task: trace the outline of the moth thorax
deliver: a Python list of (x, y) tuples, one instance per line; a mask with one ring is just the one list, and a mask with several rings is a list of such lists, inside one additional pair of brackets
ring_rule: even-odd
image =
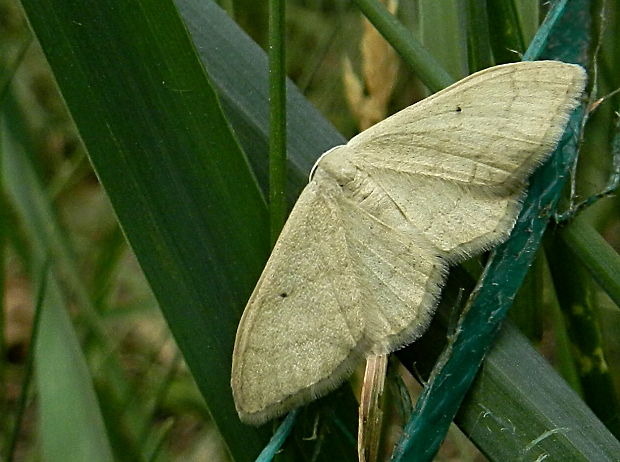
[(327, 153), (320, 159), (316, 167), (318, 172), (319, 170), (324, 172), (328, 176), (332, 178), (342, 187), (351, 182), (355, 177), (357, 169), (348, 159), (346, 153), (346, 146), (338, 146)]

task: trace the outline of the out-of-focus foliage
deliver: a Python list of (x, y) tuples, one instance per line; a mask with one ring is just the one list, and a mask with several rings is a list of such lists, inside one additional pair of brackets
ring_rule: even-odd
[[(114, 457), (123, 460), (228, 460), (226, 449), (136, 261), (128, 247), (105, 194), (97, 180), (44, 57), (25, 20), (18, 0), (0, 0), (0, 90), (3, 120), (0, 126), (1, 176), (0, 252), (3, 262), (0, 290), (3, 296), (0, 325), (0, 458), (19, 460), (38, 457), (42, 439), (63, 438), (59, 427), (39, 424), (36, 380), (25, 390), (23, 386), (28, 373), (37, 290), (41, 287), (41, 270), (47, 255), (61, 271), (60, 300), (52, 300), (70, 313), (74, 323), (55, 335), (77, 338), (90, 375), (84, 388), (96, 391), (99, 408), (91, 411), (102, 419)], [(384, 45), (377, 42), (361, 46), (365, 27), (358, 10), (349, 1), (292, 0), (287, 2), (287, 72), (304, 94), (347, 138), (355, 134), (365, 119), (372, 119), (377, 110), (391, 113), (427, 95), (427, 91), (411, 70), (391, 56), (387, 65), (377, 69), (371, 51)], [(576, 259), (563, 256), (571, 248), (549, 246), (552, 276), (544, 256), (531, 280), (522, 290), (513, 313), (522, 330), (588, 403), (601, 382), (593, 384), (580, 336), (587, 330), (600, 348), (589, 352), (605, 359), (605, 393), (620, 393), (620, 310), (582, 268), (574, 274), (585, 287), (581, 300), (561, 285), (571, 282), (558, 271)], [(436, 8), (435, 1), (400, 2), (397, 16), (430, 50), (439, 49), (435, 56), (457, 79), (468, 72), (467, 35), (477, 32), (464, 26), (466, 15), (454, 1), (448, 13)], [(620, 93), (598, 103), (586, 126), (573, 190), (566, 193), (577, 203), (604, 188), (610, 174), (612, 141), (616, 133), (615, 115), (620, 109)], [(591, 51), (595, 57), (590, 70), (593, 102), (620, 87), (620, 48), (615, 45), (620, 34), (620, 6), (616, 1), (592, 1), (595, 13), (594, 36), (600, 38)], [(612, 196), (590, 206), (581, 216), (615, 249), (620, 252), (620, 199)], [(225, 0), (218, 3), (263, 46), (266, 42), (266, 2)], [(466, 437), (453, 429), (437, 460), (483, 460)], [(513, 2), (526, 45), (541, 17), (538, 2), (522, 0)], [(580, 326), (573, 312), (586, 302), (591, 322)], [(10, 170), (9, 156), (19, 156), (19, 168)], [(503, 49), (503, 56), (513, 54), (516, 61), (523, 50)], [(487, 27), (491, 42), (496, 38), (497, 28)], [(383, 79), (391, 92), (376, 91)], [(560, 231), (551, 229), (549, 239), (557, 239)], [(306, 425), (303, 436), (311, 436), (314, 429)], [(68, 389), (63, 399), (73, 400)], [(561, 207), (571, 208), (568, 198)], [(364, 107), (373, 111), (363, 115)], [(618, 421), (608, 426), (617, 429)]]

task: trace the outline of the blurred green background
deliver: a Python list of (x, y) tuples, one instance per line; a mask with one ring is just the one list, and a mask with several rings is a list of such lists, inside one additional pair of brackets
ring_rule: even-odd
[[(39, 44), (29, 28), (19, 1), (0, 0), (0, 93), (4, 113), (20, 115), (18, 119), (6, 116), (0, 130), (22, 140), (18, 145), (3, 135), (0, 150), (14, 154), (2, 156), (0, 247), (3, 262), (0, 354), (0, 459), (42, 460), (42, 446), (67, 450), (61, 423), (41, 421), (46, 400), (38, 394), (42, 384), (54, 382), (63, 403), (88, 403), (100, 417), (81, 412), (89, 432), (106, 435), (107, 441), (95, 451), (102, 457), (126, 460), (229, 460), (229, 454), (199, 390), (171, 334), (140, 267), (120, 229), (105, 191), (100, 185)], [(287, 72), (304, 96), (347, 138), (392, 113), (428, 95), (426, 88), (364, 20), (358, 10), (350, 1), (287, 1)], [(593, 407), (602, 386), (604, 396), (615, 395), (615, 402), (606, 401), (612, 419), (608, 427), (615, 434), (620, 425), (617, 397), (620, 390), (620, 314), (618, 307), (589, 275), (567, 241), (555, 239), (560, 231), (552, 228), (548, 247), (549, 263), (541, 256), (512, 312), (513, 320), (578, 393)], [(474, 70), (470, 43), (478, 27), (458, 0), (401, 1), (396, 15), (431, 52), (456, 81)], [(620, 99), (617, 94), (599, 102), (586, 127), (573, 194), (578, 202), (604, 189), (612, 167), (611, 151)], [(620, 52), (616, 45), (620, 36), (620, 7), (617, 2), (592, 1), (594, 60), (590, 69), (592, 102), (620, 88)], [(489, 64), (518, 60), (547, 10), (535, 1), (506, 2), (514, 5), (523, 43), (508, 44), (501, 22), (489, 12), (488, 32), (494, 43), (505, 39), (506, 46), (488, 50)], [(267, 41), (267, 2), (229, 0), (217, 2), (264, 49)], [(56, 368), (49, 350), (34, 349), (33, 335), (76, 338), (61, 355), (70, 358), (84, 357), (88, 368), (75, 381), (54, 379)], [(620, 218), (618, 198), (613, 195), (591, 205), (581, 216), (617, 251), (620, 247)], [(467, 461), (487, 460), (462, 433), (453, 429), (436, 460)], [(48, 320), (56, 331), (33, 332), (37, 310), (45, 302), (59, 307), (56, 318)], [(604, 371), (604, 378), (586, 373), (593, 356), (603, 361), (595, 365)], [(303, 184), (298, 171), (291, 181), (291, 199)], [(75, 398), (91, 385), (79, 383), (90, 376), (96, 394)], [(591, 317), (585, 324), (576, 311), (584, 307)], [(49, 278), (49, 266), (56, 267), (60, 277)]]

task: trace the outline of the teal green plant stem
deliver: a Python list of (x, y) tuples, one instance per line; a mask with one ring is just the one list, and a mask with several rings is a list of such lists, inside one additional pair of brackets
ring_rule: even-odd
[(429, 382), (417, 402), (413, 417), (405, 427), (403, 438), (397, 447), (393, 457), (393, 461), (431, 461), (444, 437), (450, 423), (475, 377), (478, 369), (498, 332), (535, 254), (534, 250), (546, 227), (549, 218), (541, 218), (540, 208), (554, 207), (559, 196), (557, 188), (549, 188), (546, 196), (526, 203), (509, 241), (493, 252), (476, 289), (472, 294), (449, 345), (439, 359)]
[[(579, 127), (583, 116), (583, 110), (579, 109), (572, 115), (565, 133), (550, 161), (533, 176), (526, 201), (508, 241), (493, 251), (476, 289), (473, 292), (447, 348), (438, 360), (428, 383), (416, 404), (413, 417), (407, 424), (393, 455), (393, 461), (429, 461), (433, 458), (444, 438), (450, 424), (472, 383), (479, 367), (492, 344), (533, 259), (549, 220), (550, 214), (544, 211), (554, 210), (566, 179), (566, 174), (576, 155), (577, 140), (573, 133), (575, 127)], [(543, 53), (552, 29), (569, 9), (565, 0), (555, 4), (533, 42), (533, 48), (526, 53), (528, 59), (535, 59)], [(574, 9), (582, 7), (578, 2), (571, 4)], [(575, 51), (573, 59), (581, 58)], [(571, 49), (579, 50), (576, 45)]]
[(287, 415), (281, 423), (269, 442), (257, 457), (256, 462), (271, 462), (292, 430), (293, 426), (299, 412), (299, 408), (288, 413)]
[(269, 167), (270, 171), (269, 182), (270, 237), (272, 246), (274, 245), (286, 220), (287, 206), (285, 191), (286, 187), (286, 88), (285, 43), (285, 0), (269, 0), (269, 75), (270, 120), (269, 143)]
[(599, 192), (591, 196), (579, 203), (570, 207), (567, 211), (561, 213), (556, 216), (556, 222), (562, 223), (569, 220), (583, 210), (592, 205), (599, 200), (615, 193), (620, 183), (620, 117), (616, 117), (615, 134), (612, 143), (611, 151), (612, 163), (611, 171), (608, 180), (607, 185)]
[[(531, 60), (535, 60), (539, 58), (547, 46), (550, 36), (548, 33), (537, 33), (532, 40), (522, 59), (524, 61)], [(545, 18), (539, 29), (539, 32), (544, 30), (547, 31), (551, 30), (562, 18), (568, 4), (568, 0), (558, 0), (553, 6)]]
[(437, 61), (392, 14), (390, 14), (386, 7), (376, 0), (354, 0), (354, 2), (366, 17), (400, 55), (410, 69), (414, 70), (423, 82), (433, 93), (452, 84), (454, 80)]
[(620, 308), (620, 280), (618, 276), (620, 272), (620, 256), (588, 222), (583, 216), (578, 215), (571, 223), (561, 229), (560, 236), (562, 240), (579, 259), (582, 264), (587, 268), (594, 279)]
[(7, 462), (13, 462), (15, 455), (15, 451), (19, 437), (23, 418), (27, 405), (34, 362), (34, 358), (35, 348), (37, 341), (43, 303), (45, 299), (49, 275), (49, 259), (47, 259), (42, 266), (36, 300), (35, 307), (35, 315), (33, 321), (29, 346), (20, 397), (19, 398), (13, 430), (10, 435), (6, 458)]

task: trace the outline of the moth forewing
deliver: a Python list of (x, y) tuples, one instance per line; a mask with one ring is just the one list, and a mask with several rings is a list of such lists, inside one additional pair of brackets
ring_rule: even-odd
[(579, 66), (551, 61), (510, 63), (479, 71), (428, 98), (397, 113), (351, 139), (348, 144), (327, 152), (313, 168), (310, 182), (295, 205), (244, 312), (236, 336), (231, 380), (236, 407), (242, 420), (256, 425), (321, 396), (340, 384), (366, 355), (388, 353), (418, 338), (429, 323), (441, 291), (448, 266), (505, 241), (519, 213), (528, 175), (547, 158), (559, 141), (572, 110), (577, 106), (585, 84), (585, 71)]

